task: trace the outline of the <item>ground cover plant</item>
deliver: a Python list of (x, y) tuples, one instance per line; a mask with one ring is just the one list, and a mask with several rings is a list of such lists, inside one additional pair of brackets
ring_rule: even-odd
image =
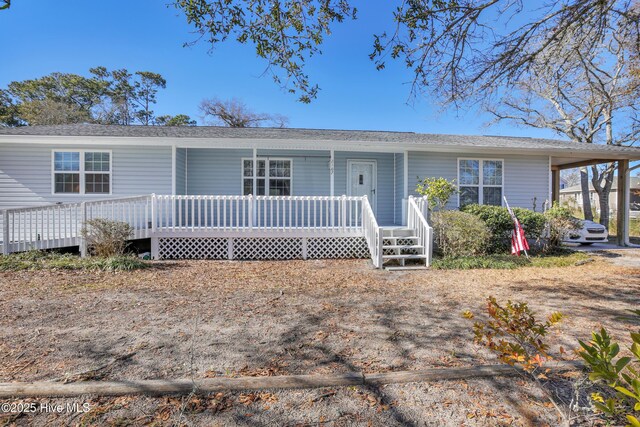
[(74, 254), (64, 254), (56, 252), (52, 252), (32, 250), (25, 252), (6, 255), (0, 255), (0, 271), (52, 270), (94, 270), (117, 271), (135, 270), (150, 267), (150, 263), (143, 261), (132, 255), (120, 255), (104, 257), (94, 257), (82, 258)]
[(474, 256), (467, 256), (434, 258), (431, 268), (440, 270), (455, 269), (461, 270), (478, 269), (515, 269), (523, 267), (543, 267), (547, 268), (558, 267), (565, 267), (573, 265), (579, 265), (593, 261), (593, 257), (582, 252), (568, 251), (559, 251), (552, 253), (534, 253), (528, 258), (524, 256), (516, 256), (508, 254), (493, 254)]

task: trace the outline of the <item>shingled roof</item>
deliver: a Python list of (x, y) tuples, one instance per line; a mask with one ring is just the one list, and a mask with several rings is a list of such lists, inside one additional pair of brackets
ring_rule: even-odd
[(407, 132), (352, 130), (302, 129), (292, 128), (238, 128), (207, 126), (187, 126), (181, 127), (159, 126), (122, 126), (110, 125), (79, 124), (75, 125), (43, 126), (31, 126), (8, 128), (0, 128), (0, 135), (47, 136), (155, 138), (250, 139), (260, 140), (301, 141), (367, 142), (423, 146), (427, 145), (452, 147), (505, 148), (543, 150), (560, 150), (569, 152), (575, 150), (583, 152), (628, 154), (640, 156), (640, 148), (572, 143), (564, 140), (503, 136), (489, 136), (430, 134)]

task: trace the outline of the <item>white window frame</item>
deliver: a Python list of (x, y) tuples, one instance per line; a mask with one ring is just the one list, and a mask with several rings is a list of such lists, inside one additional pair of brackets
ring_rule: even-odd
[[(259, 179), (265, 179), (265, 196), (269, 196), (269, 179), (289, 179), (290, 183), (290, 195), (294, 196), (294, 182), (293, 178), (294, 174), (294, 163), (292, 158), (260, 156), (259, 156), (256, 159), (257, 162), (263, 160), (265, 161), (265, 177), (257, 177), (257, 165), (253, 165), (253, 175), (249, 177), (244, 175), (244, 161), (250, 161), (253, 163), (254, 158), (252, 157), (248, 158), (244, 156), (241, 160), (241, 165), (240, 172), (241, 176), (240, 189), (240, 194), (244, 196), (244, 179), (253, 179), (255, 183)], [(269, 177), (269, 161), (290, 161), (290, 177)], [(256, 188), (254, 188), (254, 193), (256, 192)]]
[[(112, 195), (113, 191), (113, 187), (112, 183), (113, 179), (113, 155), (112, 150), (108, 149), (53, 149), (51, 155), (51, 194), (55, 196), (69, 196), (73, 197), (82, 196), (101, 196)], [(80, 191), (76, 193), (61, 192), (59, 193), (55, 191), (55, 173), (80, 173)], [(86, 174), (88, 173), (109, 174), (109, 193), (85, 193)], [(55, 153), (80, 153), (80, 166), (79, 171), (55, 171)], [(109, 153), (109, 171), (85, 171), (85, 152), (94, 153)]]
[[(462, 157), (457, 159), (457, 182), (456, 182), (458, 190), (458, 210), (461, 206), (460, 201), (460, 187), (478, 187), (478, 204), (483, 205), (483, 187), (502, 188), (502, 196), (500, 202), (500, 206), (504, 206), (505, 186), (505, 161), (501, 158), (480, 158)], [(460, 162), (465, 160), (478, 161), (479, 163), (479, 178), (478, 185), (473, 185), (461, 184), (460, 179)], [(483, 182), (483, 163), (486, 161), (498, 161), (502, 162), (502, 168), (501, 185), (485, 185)]]

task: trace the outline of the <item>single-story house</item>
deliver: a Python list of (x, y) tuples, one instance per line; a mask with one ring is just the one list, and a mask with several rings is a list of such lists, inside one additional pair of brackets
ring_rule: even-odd
[[(568, 186), (560, 189), (560, 202), (574, 208), (582, 208), (583, 199), (582, 198), (582, 188), (579, 183), (578, 185)], [(636, 218), (640, 217), (640, 177), (631, 177), (629, 186), (630, 192), (629, 200), (630, 218)], [(614, 180), (609, 197), (609, 207), (611, 215), (617, 213), (617, 180)], [(598, 214), (600, 211), (599, 199), (591, 182), (589, 182), (589, 197), (593, 208)]]
[[(0, 200), (3, 253), (26, 249), (84, 245), (79, 231), (86, 220), (97, 217), (125, 220), (132, 224), (135, 238), (150, 238), (154, 258), (222, 258), (241, 259), (370, 256), (378, 268), (386, 261), (414, 259), (430, 263), (431, 233), (424, 202), (414, 191), (419, 178), (440, 176), (455, 181), (461, 192), (449, 202), (452, 209), (466, 203), (501, 204), (505, 195), (511, 205), (542, 211), (545, 201), (559, 200), (560, 169), (607, 161), (617, 161), (628, 179), (628, 161), (640, 159), (640, 149), (614, 146), (583, 145), (557, 140), (494, 136), (473, 136), (340, 130), (204, 127), (112, 126), (82, 124), (76, 125), (0, 128)], [(619, 202), (628, 206), (628, 195)]]

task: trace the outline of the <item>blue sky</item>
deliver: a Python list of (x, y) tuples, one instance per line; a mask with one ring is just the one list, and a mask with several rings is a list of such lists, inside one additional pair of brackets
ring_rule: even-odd
[(359, 19), (338, 25), (323, 47), (324, 55), (311, 59), (307, 70), (311, 78), (321, 86), (319, 97), (309, 105), (302, 104), (272, 82), (270, 76), (263, 74), (267, 64), (256, 56), (252, 46), (229, 42), (208, 53), (209, 47), (204, 41), (192, 47), (183, 47), (183, 43), (197, 38), (177, 10), (165, 7), (165, 2), (148, 0), (99, 2), (74, 0), (60, 2), (36, 1), (16, 1), (8, 11), (0, 12), (0, 38), (3, 42), (3, 58), (0, 67), (0, 88), (12, 81), (38, 77), (54, 71), (87, 74), (89, 68), (100, 65), (110, 68), (126, 68), (130, 71), (146, 70), (161, 73), (168, 81), (167, 89), (160, 93), (156, 111), (157, 115), (185, 113), (199, 119), (198, 104), (205, 97), (240, 98), (257, 112), (281, 113), (289, 117), (291, 127), (388, 130), (432, 133), (481, 134), (556, 137), (554, 133), (504, 124), (488, 127), (483, 126), (490, 118), (475, 111), (441, 112), (435, 100), (425, 96), (412, 105), (407, 105), (411, 75), (400, 63), (389, 63), (384, 71), (376, 71), (368, 56), (371, 50), (373, 34), (390, 27), (392, 2), (378, 0), (367, 3), (370, 7), (359, 10)]

